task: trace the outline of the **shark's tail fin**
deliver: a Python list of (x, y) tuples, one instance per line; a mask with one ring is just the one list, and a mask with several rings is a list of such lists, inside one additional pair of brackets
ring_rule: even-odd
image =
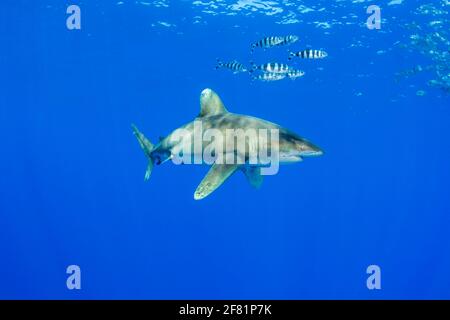
[(150, 177), (153, 167), (153, 161), (151, 157), (151, 153), (154, 148), (154, 146), (137, 128), (133, 123), (132, 125), (133, 133), (136, 137), (141, 147), (149, 160), (149, 161), (145, 175), (144, 180), (148, 180)]

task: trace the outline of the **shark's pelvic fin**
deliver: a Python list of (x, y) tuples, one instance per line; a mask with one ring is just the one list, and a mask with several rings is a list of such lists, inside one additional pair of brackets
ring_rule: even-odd
[(213, 164), (209, 171), (205, 177), (201, 182), (197, 188), (194, 194), (194, 199), (199, 200), (204, 198), (210, 194), (215, 190), (228, 178), (235, 172), (239, 165), (232, 164), (234, 165), (220, 164)]
[(228, 112), (221, 100), (220, 98), (213, 90), (209, 89), (204, 89), (201, 94), (200, 99), (201, 110), (200, 111), (199, 117), (209, 116), (216, 115)]
[(150, 177), (153, 167), (153, 161), (151, 157), (151, 153), (154, 148), (154, 146), (138, 129), (133, 123), (132, 125), (133, 133), (136, 137), (141, 147), (149, 160), (149, 161), (145, 175), (144, 180), (148, 180)]
[(251, 185), (255, 188), (259, 188), (262, 184), (263, 180), (263, 176), (261, 174), (261, 168), (259, 167), (243, 166), (242, 169), (247, 179)]

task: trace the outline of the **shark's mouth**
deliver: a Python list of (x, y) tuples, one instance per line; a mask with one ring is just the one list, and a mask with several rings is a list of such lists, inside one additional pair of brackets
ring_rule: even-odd
[(303, 161), (303, 159), (298, 153), (296, 154), (280, 154), (279, 159), (280, 162), (283, 163), (293, 163)]
[(305, 157), (311, 157), (320, 156), (324, 153), (320, 150), (307, 150), (299, 152), (291, 153), (280, 153), (279, 160), (284, 163), (291, 163), (303, 161), (304, 156)]
[(307, 151), (302, 151), (301, 154), (302, 157), (308, 157), (319, 156), (323, 155), (323, 151), (317, 150), (309, 150)]

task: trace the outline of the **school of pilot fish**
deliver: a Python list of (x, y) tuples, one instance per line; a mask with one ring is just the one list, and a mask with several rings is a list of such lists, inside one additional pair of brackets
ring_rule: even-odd
[[(224, 61), (217, 59), (216, 69), (227, 69), (231, 71), (235, 74), (240, 73), (249, 73), (252, 79), (267, 82), (278, 81), (287, 78), (293, 80), (305, 76), (305, 71), (301, 70), (282, 62), (273, 61), (257, 64), (252, 61), (246, 66), (236, 60)], [(292, 45), (301, 39), (295, 35), (288, 35), (286, 36), (269, 36), (258, 40), (251, 45), (251, 54), (258, 48), (264, 50), (277, 47)], [(289, 62), (304, 60), (318, 60), (326, 58), (328, 54), (327, 52), (321, 49), (312, 49), (308, 48), (297, 51), (288, 51), (288, 60)]]

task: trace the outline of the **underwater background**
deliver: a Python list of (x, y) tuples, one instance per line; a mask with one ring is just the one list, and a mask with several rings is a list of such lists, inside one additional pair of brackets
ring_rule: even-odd
[[(0, 285), (1, 299), (450, 299), (450, 138), (448, 1), (377, 0), (305, 1), (284, 0), (174, 1), (19, 1), (7, 0), (0, 3)], [(215, 89), (230, 112), (252, 115), (278, 123), (319, 145), (326, 154), (293, 165), (281, 166), (278, 175), (266, 177), (260, 190), (253, 189), (239, 172), (206, 199), (196, 202), (192, 195), (209, 168), (197, 165), (177, 166), (169, 162), (155, 168), (149, 182), (143, 182), (147, 161), (131, 131), (132, 122), (153, 142), (193, 119), (199, 112), (199, 94), (205, 88)], [(325, 50), (329, 56), (320, 60), (296, 59), (289, 63), (306, 72), (300, 79), (264, 82), (253, 79), (248, 73), (234, 73), (224, 68), (215, 70), (216, 58), (244, 63), (287, 62), (288, 51), (308, 48)], [(251, 44), (266, 36), (297, 35), (300, 41), (287, 47), (257, 49), (250, 54)], [(81, 290), (66, 289), (66, 267), (75, 264), (81, 267)], [(66, 28), (67, 6), (74, 4), (81, 8), (81, 31)], [(368, 290), (366, 267), (375, 264), (381, 268), (381, 290)], [(381, 30), (366, 28), (367, 6), (374, 4), (381, 8)]]

